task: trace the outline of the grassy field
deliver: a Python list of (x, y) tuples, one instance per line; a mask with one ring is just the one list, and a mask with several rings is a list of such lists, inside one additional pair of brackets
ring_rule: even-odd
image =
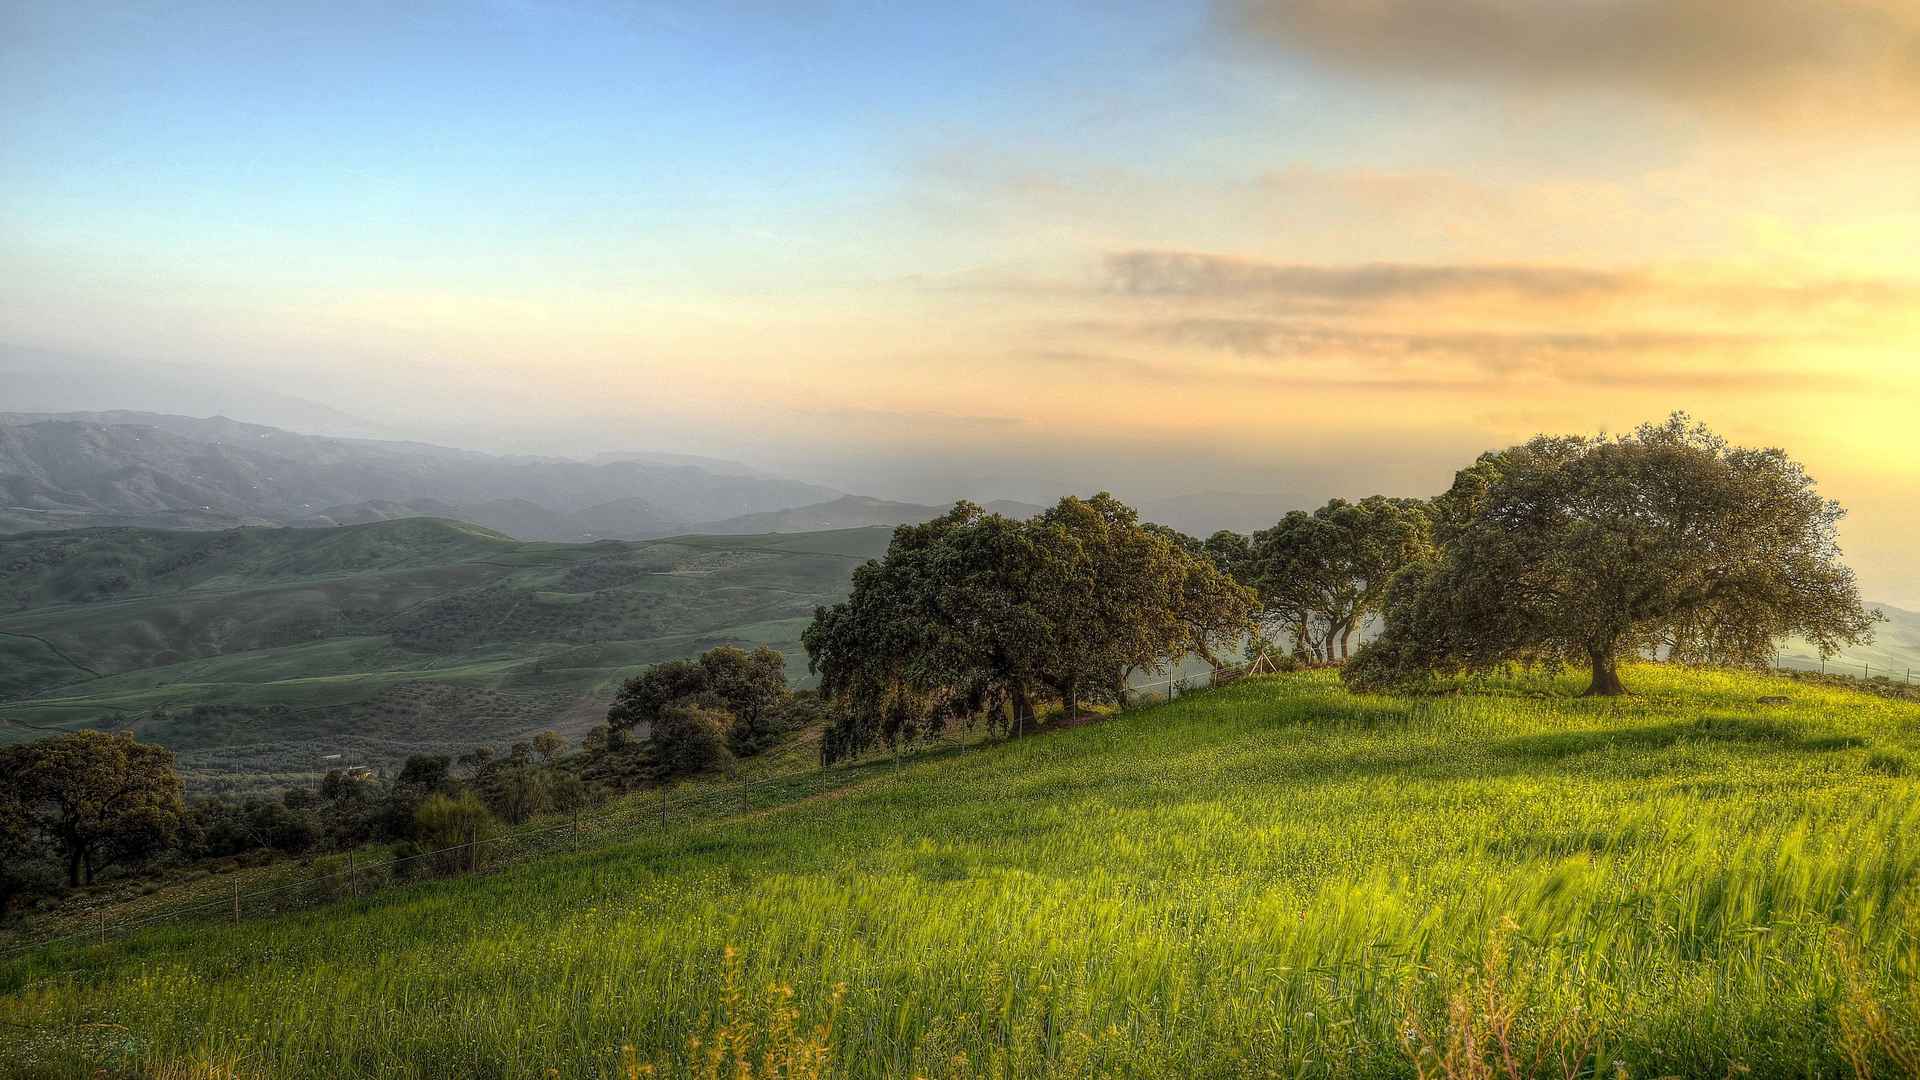
[(838, 1075), (1409, 1076), (1475, 1055), (1545, 1075), (1758, 1076), (1852, 1075), (1855, 1056), (1876, 1075), (1896, 1075), (1920, 1022), (1920, 705), (1778, 678), (1634, 667), (1625, 701), (1574, 700), (1575, 680), (1512, 682), (1422, 701), (1348, 696), (1328, 673), (1251, 680), (1083, 727), (870, 774), (833, 792), (467, 879), (412, 885), (295, 917), (157, 931), (84, 948), (60, 947), (0, 966), (0, 1075), (273, 1076), (515, 1077), (733, 1073), (737, 1052)]
[(720, 643), (768, 644), (789, 654), (791, 678), (805, 681), (805, 659), (797, 640), (815, 606), (843, 598), (852, 566), (885, 550), (885, 529), (579, 545), (519, 542), (461, 523), (408, 519), (332, 529), (244, 529), (219, 534), (106, 529), (0, 537), (0, 593), (15, 609), (0, 616), (0, 739), (27, 739), (74, 727), (126, 728), (175, 749), (195, 790), (240, 790), (312, 781), (326, 762), (390, 765), (412, 752), (495, 747), (549, 726), (574, 736), (600, 720), (615, 685), (647, 664), (694, 654)]

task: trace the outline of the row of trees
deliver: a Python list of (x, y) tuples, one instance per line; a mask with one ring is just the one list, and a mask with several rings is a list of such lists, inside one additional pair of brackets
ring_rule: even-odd
[(1250, 622), (1256, 596), (1178, 534), (1141, 523), (1133, 510), (1104, 492), (1089, 499), (1069, 497), (1028, 521), (1015, 520), (964, 502), (933, 522), (897, 528), (885, 557), (856, 569), (847, 601), (818, 611), (802, 638), (823, 695), (838, 706), (821, 748), (827, 763), (875, 744), (930, 733), (954, 717), (983, 715), (1017, 735), (1032, 726), (1037, 697), (1055, 698), (1071, 719), (1085, 702), (1118, 698), (1128, 672), (1192, 654), (1208, 657), (1240, 643)]
[[(1543, 437), (1481, 457), (1432, 500), (1374, 497), (1294, 512), (1251, 536), (1222, 531), (1203, 541), (1148, 523), (1109, 495), (1067, 500), (1029, 521), (1014, 521), (963, 502), (932, 523), (898, 528), (885, 558), (857, 569), (848, 601), (819, 611), (803, 638), (826, 699), (839, 711), (822, 750), (827, 760), (937, 727), (949, 717), (981, 714), (1023, 731), (1040, 696), (1053, 697), (1073, 717), (1083, 699), (1118, 697), (1127, 672), (1197, 655), (1212, 661), (1222, 646), (1248, 636), (1258, 648), (1279, 637), (1303, 660), (1346, 663), (1342, 677), (1357, 689), (1412, 688), (1441, 675), (1486, 673), (1510, 666), (1587, 666), (1593, 696), (1625, 692), (1617, 671), (1623, 658), (1652, 654), (1683, 662), (1763, 665), (1780, 638), (1798, 634), (1826, 653), (1871, 639), (1873, 621), (1836, 546), (1841, 506), (1820, 496), (1804, 469), (1781, 450), (1737, 448), (1682, 413), (1616, 437)], [(1355, 652), (1356, 636), (1377, 616), (1383, 632)]]
[(306, 855), (317, 852), (351, 850), (372, 841), (438, 847), (451, 832), (486, 834), (544, 812), (572, 812), (601, 800), (604, 789), (581, 774), (585, 756), (563, 757), (566, 741), (545, 731), (498, 754), (484, 748), (454, 758), (438, 754), (410, 756), (390, 783), (331, 771), (315, 786), (289, 789), (276, 797), (186, 799), (171, 750), (136, 741), (131, 734), (83, 730), (0, 749), (0, 846), (0, 909), (20, 900), (94, 883), (101, 872), (190, 866), (203, 860), (262, 854)]

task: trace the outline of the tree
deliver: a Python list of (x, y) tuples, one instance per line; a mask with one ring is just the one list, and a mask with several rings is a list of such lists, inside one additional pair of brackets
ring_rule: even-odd
[[(948, 698), (983, 680), (981, 665), (992, 663), (995, 619), (943, 613), (944, 601), (957, 599), (990, 611), (1005, 599), (989, 595), (962, 599), (947, 585), (973, 574), (986, 584), (989, 568), (977, 562), (993, 554), (978, 530), (994, 517), (965, 501), (933, 521), (896, 527), (883, 560), (870, 560), (854, 570), (848, 599), (830, 607), (820, 607), (802, 637), (812, 671), (820, 676), (820, 695), (839, 706), (822, 744), (823, 765), (857, 753), (881, 740), (891, 745), (927, 731), (940, 722)], [(970, 536), (977, 548), (967, 552), (955, 543), (960, 536)]]
[(1269, 619), (1286, 625), (1315, 658), (1330, 662), (1349, 658), (1352, 636), (1381, 606), (1394, 573), (1432, 553), (1429, 515), (1421, 501), (1373, 496), (1355, 504), (1336, 498), (1313, 512), (1293, 511), (1273, 528), (1254, 535), (1248, 556)]
[(609, 728), (617, 732), (630, 730), (643, 723), (652, 724), (669, 705), (708, 691), (708, 677), (704, 668), (695, 660), (675, 660), (651, 666), (640, 675), (625, 682), (610, 707), (607, 716)]
[(704, 653), (698, 661), (706, 676), (707, 692), (718, 698), (733, 718), (729, 731), (730, 746), (737, 755), (750, 756), (764, 750), (781, 733), (780, 708), (788, 696), (785, 674), (785, 657), (779, 652), (763, 645), (750, 652), (734, 646), (719, 646)]
[(653, 722), (647, 747), (658, 779), (730, 768), (734, 759), (726, 738), (734, 720), (727, 712), (704, 705), (682, 702), (668, 706)]
[(1204, 552), (1214, 560), (1216, 566), (1240, 584), (1251, 586), (1257, 584), (1257, 568), (1254, 560), (1251, 540), (1248, 536), (1229, 530), (1220, 530), (1209, 536), (1203, 545)]
[(416, 787), (424, 792), (441, 791), (451, 786), (451, 760), (449, 756), (438, 754), (409, 755), (396, 779), (396, 784)]
[(1845, 510), (1820, 496), (1802, 467), (1780, 450), (1737, 448), (1681, 413), (1618, 438), (1543, 437), (1477, 461), (1435, 505), (1442, 545), (1437, 557), (1395, 583), (1386, 604), (1387, 632), (1358, 656), (1349, 680), (1357, 686), (1384, 685), (1441, 673), (1482, 672), (1510, 663), (1584, 663), (1591, 671), (1588, 696), (1624, 693), (1617, 667), (1621, 658), (1679, 640), (1681, 653), (1709, 653), (1724, 663), (1765, 664), (1779, 636), (1802, 634), (1825, 654), (1869, 640), (1875, 616), (1863, 610), (1853, 575), (1840, 561), (1835, 529)]
[(532, 747), (545, 763), (551, 763), (554, 757), (566, 748), (567, 740), (555, 731), (547, 730), (536, 734), (532, 740)]
[(1052, 626), (1041, 666), (1041, 678), (1056, 692), (1071, 719), (1086, 693), (1117, 700), (1128, 672), (1197, 653), (1216, 665), (1214, 650), (1222, 644), (1235, 644), (1251, 628), (1252, 592), (1232, 582), (1204, 553), (1168, 539), (1164, 532), (1141, 526), (1133, 509), (1104, 492), (1084, 500), (1069, 496), (1032, 520), (1042, 563), (1033, 579), (1039, 594), (1037, 606)]
[(517, 762), (498, 769), (489, 778), (483, 796), (489, 807), (509, 824), (519, 825), (537, 814), (551, 808), (553, 800), (551, 777), (548, 770)]
[(1073, 716), (1090, 696), (1117, 697), (1128, 671), (1236, 642), (1247, 628), (1252, 593), (1233, 582), (1192, 538), (1138, 521), (1132, 509), (1104, 493), (1085, 500), (1071, 497), (1031, 520), (1015, 521), (964, 502), (933, 522), (897, 528), (885, 558), (857, 569), (848, 601), (820, 611), (803, 637), (824, 695), (841, 707), (824, 759), (935, 728), (948, 716), (1008, 713), (1008, 730), (1018, 734), (1032, 718), (1034, 690), (1049, 689)]
[(5, 776), (8, 793), (0, 807), (9, 821), (5, 833), (51, 844), (65, 861), (69, 885), (92, 884), (98, 869), (156, 851), (173, 841), (185, 815), (181, 781), (174, 768), (174, 753), (162, 747), (136, 742), (130, 734), (81, 731), (0, 749), (0, 776)]
[(622, 686), (607, 714), (611, 732), (629, 731), (641, 724), (656, 725), (667, 711), (679, 705), (693, 704), (728, 716), (727, 731), (733, 752), (745, 757), (760, 752), (774, 741), (783, 729), (780, 712), (789, 692), (785, 680), (785, 658), (781, 653), (763, 646), (749, 652), (734, 646), (717, 646), (695, 660), (677, 660), (655, 665)]

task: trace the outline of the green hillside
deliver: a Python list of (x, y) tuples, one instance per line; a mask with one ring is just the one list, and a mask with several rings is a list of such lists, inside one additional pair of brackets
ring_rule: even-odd
[(1850, 1055), (1886, 1076), (1920, 1024), (1920, 705), (1785, 678), (1638, 667), (1627, 672), (1633, 698), (1576, 701), (1576, 680), (1513, 682), (1422, 700), (1350, 696), (1330, 673), (1256, 679), (1091, 725), (879, 771), (854, 772), (837, 792), (471, 878), (403, 886), (299, 916), (158, 930), (0, 963), (0, 1075), (403, 1077), (637, 1076), (644, 1061), (680, 1076), (716, 1047), (727, 1076), (734, 1048), (776, 1045), (804, 1060), (818, 1028), (830, 1075), (1414, 1076), (1417, 1056), (1431, 1076), (1463, 1038), (1552, 1076), (1848, 1076)]
[(852, 566), (883, 551), (889, 532), (872, 528), (790, 536), (692, 537), (585, 545), (519, 542), (469, 524), (432, 519), (406, 519), (340, 528), (255, 528), (216, 533), (97, 529), (0, 537), (0, 596), (12, 599), (0, 622), (0, 739), (27, 739), (53, 729), (87, 726), (128, 727), (179, 752), (184, 773), (202, 787), (273, 785), (312, 777), (324, 761), (387, 764), (413, 752), (499, 744), (549, 726), (573, 735), (597, 722), (614, 685), (639, 667), (725, 642), (766, 643), (789, 653), (796, 679), (805, 674), (797, 637), (816, 606), (843, 598)]

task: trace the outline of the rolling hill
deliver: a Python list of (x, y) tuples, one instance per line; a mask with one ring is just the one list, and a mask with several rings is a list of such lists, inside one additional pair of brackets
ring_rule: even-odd
[(788, 653), (791, 678), (805, 679), (798, 636), (816, 606), (844, 597), (852, 567), (883, 552), (890, 533), (878, 528), (776, 536), (680, 537), (655, 541), (578, 544), (523, 542), (465, 523), (426, 517), (331, 528), (248, 528), (213, 533), (108, 528), (0, 536), (0, 738), (22, 739), (82, 725), (127, 728), (177, 750), (189, 779), (201, 786), (273, 785), (312, 775), (330, 755), (381, 766), (412, 752), (500, 744), (545, 727), (575, 735), (598, 722), (615, 685), (642, 666), (728, 642), (771, 645)]
[[(1893, 1076), (1920, 1023), (1920, 847), (1920, 705), (1782, 677), (1640, 666), (1626, 673), (1634, 698), (1576, 700), (1577, 679), (1507, 681), (1422, 700), (1346, 694), (1330, 672), (1257, 679), (1065, 731), (820, 774), (806, 788), (659, 825), (643, 803), (615, 834), (589, 833), (543, 858), (474, 877), (388, 885), (360, 899), (230, 924), (217, 887), (212, 911), (115, 940), (64, 943), (0, 961), (0, 1075), (521, 1076), (735, 1075), (735, 1059), (751, 1058), (756, 1076), (1507, 1076), (1513, 1076)], [(761, 1072), (765, 1055), (810, 1067)]]
[[(951, 507), (892, 501), (860, 496), (845, 496), (825, 502), (791, 509), (750, 514), (702, 524), (699, 531), (711, 535), (801, 532), (873, 526), (891, 527), (928, 521), (947, 512)], [(997, 500), (983, 505), (987, 511), (1024, 519), (1045, 509), (1037, 505), (1008, 500)]]
[(115, 412), (70, 414), (0, 414), (0, 532), (107, 525), (201, 529), (263, 524), (348, 524), (406, 516), (451, 516), (500, 530), (521, 539), (582, 540), (647, 537), (685, 530), (700, 522), (812, 504), (838, 494), (828, 489), (750, 470), (735, 463), (665, 455), (614, 455), (593, 463), (554, 458), (505, 457), (416, 443), (310, 436), (218, 417), (198, 419), (157, 414)]

